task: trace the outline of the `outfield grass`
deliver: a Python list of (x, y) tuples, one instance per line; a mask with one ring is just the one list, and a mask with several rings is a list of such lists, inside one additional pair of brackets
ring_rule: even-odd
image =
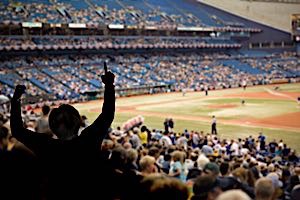
[[(195, 99), (191, 100), (187, 99), (185, 102), (181, 102), (179, 107), (177, 102), (169, 103), (171, 102), (165, 103), (161, 102), (160, 104), (147, 106), (138, 107), (138, 110), (147, 111), (154, 111), (163, 113), (168, 114), (168, 113), (181, 114), (187, 114), (194, 116), (210, 116), (214, 115), (220, 118), (229, 119), (234, 119), (244, 117), (263, 118), (283, 114), (289, 112), (293, 112), (295, 109), (296, 103), (289, 100), (271, 100), (267, 99), (263, 100), (259, 99), (246, 99), (246, 104), (241, 106), (241, 99), (239, 98), (206, 99), (200, 98), (196, 100)], [(227, 105), (234, 106), (231, 108), (224, 109), (216, 108), (212, 108), (213, 105)]]
[[(151, 129), (163, 129), (163, 120), (168, 117), (173, 117), (175, 121), (175, 132), (182, 132), (184, 129), (210, 132), (210, 123), (206, 120), (188, 120), (178, 119), (172, 116), (198, 116), (207, 118), (214, 114), (219, 119), (240, 119), (245, 117), (257, 119), (299, 111), (300, 109), (294, 100), (258, 99), (252, 98), (246, 100), (246, 105), (242, 107), (240, 98), (224, 98), (223, 95), (227, 95), (240, 93), (265, 92), (266, 87), (271, 88), (275, 86), (260, 86), (248, 88), (245, 92), (241, 89), (234, 89), (215, 91), (209, 92), (209, 97), (205, 97), (203, 92), (188, 93), (184, 98), (181, 93), (177, 93), (147, 96), (141, 96), (117, 99), (116, 106), (120, 109), (127, 107), (134, 107), (137, 111), (144, 112), (156, 112), (155, 116), (144, 115), (146, 125)], [(300, 152), (300, 147), (298, 144), (300, 141), (300, 131), (295, 131), (269, 128), (251, 127), (246, 124), (236, 125), (218, 124), (218, 130), (221, 138), (234, 138), (245, 137), (251, 135), (256, 137), (260, 131), (266, 135), (268, 140), (276, 139), (278, 140), (282, 139), (290, 146)], [(76, 105), (81, 114), (85, 114), (91, 122), (98, 116), (98, 112), (90, 112), (94, 108), (100, 108), (101, 104), (97, 103), (92, 105), (86, 104)], [(130, 112), (117, 112), (112, 127), (120, 126), (129, 119), (136, 116), (138, 113)], [(279, 92), (300, 92), (300, 84), (288, 84), (280, 86)], [(228, 104), (237, 106), (235, 107), (223, 109), (208, 107), (211, 105), (221, 105), (219, 104), (229, 105)]]

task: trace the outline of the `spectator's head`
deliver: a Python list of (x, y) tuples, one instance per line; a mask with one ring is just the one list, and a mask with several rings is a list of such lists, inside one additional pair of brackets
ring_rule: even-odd
[(273, 199), (275, 199), (279, 198), (282, 194), (282, 192), (283, 192), (281, 188), (283, 185), (283, 184), (279, 179), (279, 175), (277, 173), (274, 172), (270, 173), (265, 177), (271, 180), (274, 188), (275, 190), (274, 194), (273, 195)]
[(253, 175), (251, 171), (242, 167), (238, 167), (240, 168), (236, 168), (232, 173), (233, 176), (237, 178), (243, 183), (247, 184), (253, 187), (254, 185), (255, 180)]
[(255, 184), (255, 195), (257, 200), (271, 200), (273, 196), (275, 190), (271, 180), (268, 178), (263, 177), (263, 178), (258, 179)]
[(122, 170), (125, 166), (125, 165), (127, 158), (127, 153), (125, 149), (121, 146), (116, 146), (112, 151), (110, 159), (112, 167), (115, 169), (117, 169)]
[(229, 163), (227, 162), (222, 162), (220, 166), (220, 171), (222, 175), (223, 176), (227, 174), (229, 169)]
[(203, 171), (205, 174), (211, 175), (217, 177), (219, 175), (220, 171), (219, 167), (216, 163), (210, 162), (208, 163), (204, 166)]
[(125, 142), (123, 145), (124, 148), (129, 150), (130, 148), (131, 150), (132, 146), (130, 142)]
[(87, 117), (84, 115), (82, 115), (81, 118), (81, 125), (82, 127), (86, 127), (87, 126), (86, 121), (87, 123)]
[(294, 172), (296, 175), (300, 176), (300, 167), (295, 167)]
[(218, 196), (217, 200), (251, 200), (251, 199), (246, 193), (241, 190), (236, 190), (236, 189), (234, 190), (230, 190), (223, 193)]
[(140, 167), (141, 171), (144, 175), (147, 175), (155, 172), (156, 168), (155, 163), (155, 158), (151, 156), (147, 155), (143, 157), (142, 157), (140, 161), (139, 162)]
[(42, 112), (44, 116), (45, 114), (45, 116), (49, 114), (50, 110), (50, 107), (48, 105), (44, 105), (42, 108)]
[(141, 132), (145, 132), (147, 129), (147, 127), (146, 126), (142, 126), (141, 128)]
[(202, 154), (198, 157), (197, 162), (197, 164), (200, 169), (203, 169), (206, 164), (210, 162), (208, 158), (203, 154)]
[(148, 155), (154, 157), (156, 160), (158, 158), (160, 154), (159, 153), (159, 149), (156, 147), (151, 147), (149, 150)]
[(273, 185), (275, 189), (278, 188), (282, 187), (283, 185), (281, 181), (280, 182), (279, 177), (277, 173), (273, 172), (271, 174), (270, 172), (267, 176), (267, 178), (271, 180)]
[(218, 195), (222, 193), (222, 191), (220, 185), (218, 181), (214, 176), (210, 175), (202, 175), (204, 176), (199, 176), (195, 181), (194, 185), (193, 186), (193, 191), (194, 195), (192, 198), (192, 200), (215, 200), (218, 196)]
[(132, 163), (136, 162), (137, 158), (138, 158), (138, 154), (137, 150), (133, 149), (128, 149), (127, 152), (127, 161), (128, 163)]
[(107, 139), (103, 140), (102, 144), (101, 145), (101, 150), (103, 151), (107, 151), (113, 148), (114, 144), (112, 140), (105, 140)]
[(172, 154), (172, 158), (174, 162), (177, 162), (178, 161), (182, 163), (184, 162), (184, 156), (183, 152), (179, 151), (174, 151)]
[(81, 117), (79, 113), (73, 106), (65, 104), (63, 104), (57, 108), (54, 108), (51, 112), (49, 116), (49, 126), (52, 131), (59, 139), (68, 140), (72, 139), (73, 137), (77, 136), (81, 123)]
[(184, 184), (177, 179), (168, 177), (158, 174), (153, 174), (146, 177), (142, 180), (141, 185), (143, 197), (143, 199), (149, 200), (166, 199), (170, 199), (187, 200), (188, 198), (188, 190), (185, 184)]

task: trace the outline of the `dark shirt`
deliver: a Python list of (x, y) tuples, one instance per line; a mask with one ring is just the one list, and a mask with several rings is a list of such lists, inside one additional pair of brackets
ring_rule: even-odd
[(263, 141), (265, 141), (266, 137), (264, 135), (260, 135), (258, 138), (260, 142)]
[(53, 139), (48, 137), (43, 134), (37, 133), (24, 128), (21, 116), (21, 105), (19, 101), (13, 99), (11, 102), (11, 120), (10, 122), (12, 135), (29, 148), (35, 153), (44, 168), (43, 171), (46, 178), (45, 185), (46, 199), (94, 199), (98, 196), (105, 196), (99, 193), (99, 185), (101, 180), (100, 176), (101, 168), (99, 156), (99, 149), (103, 139), (106, 135), (109, 128), (114, 118), (115, 106), (115, 93), (113, 85), (105, 85), (104, 101), (102, 111), (102, 112), (92, 124), (82, 131), (81, 135), (70, 140)]
[(278, 145), (276, 142), (273, 142), (269, 143), (270, 152), (273, 153), (275, 153), (275, 150)]

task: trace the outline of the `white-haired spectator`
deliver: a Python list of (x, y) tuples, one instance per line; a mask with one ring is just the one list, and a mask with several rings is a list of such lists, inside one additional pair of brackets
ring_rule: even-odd
[(200, 169), (204, 169), (204, 166), (211, 161), (203, 154), (200, 154), (197, 160), (197, 164)]
[(216, 200), (251, 200), (251, 199), (246, 193), (241, 190), (231, 190), (224, 192), (221, 194), (220, 194)]

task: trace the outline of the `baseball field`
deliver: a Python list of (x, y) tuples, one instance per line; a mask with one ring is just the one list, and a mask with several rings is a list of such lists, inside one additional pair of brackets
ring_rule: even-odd
[[(170, 93), (138, 96), (122, 98), (117, 98), (116, 105), (116, 115), (113, 123), (113, 127), (121, 126), (127, 120), (138, 115), (142, 115), (145, 119), (144, 124), (150, 129), (163, 129), (163, 122), (165, 118), (173, 118), (176, 132), (182, 132), (184, 129), (210, 132), (211, 116), (215, 115), (217, 119), (217, 125), (218, 133), (221, 138), (243, 138), (250, 135), (257, 137), (259, 132), (263, 132), (267, 137), (268, 141), (275, 139), (278, 141), (282, 139), (284, 143), (300, 152), (300, 104), (298, 104), (297, 99), (300, 95), (300, 83), (296, 84), (286, 84), (249, 87), (245, 90), (241, 88), (211, 91), (205, 96), (204, 92), (187, 92), (184, 97), (182, 93)], [(98, 100), (77, 104), (74, 106), (83, 114), (87, 116), (91, 123), (98, 115), (101, 110), (102, 100)], [(244, 104), (241, 103), (244, 99)]]

